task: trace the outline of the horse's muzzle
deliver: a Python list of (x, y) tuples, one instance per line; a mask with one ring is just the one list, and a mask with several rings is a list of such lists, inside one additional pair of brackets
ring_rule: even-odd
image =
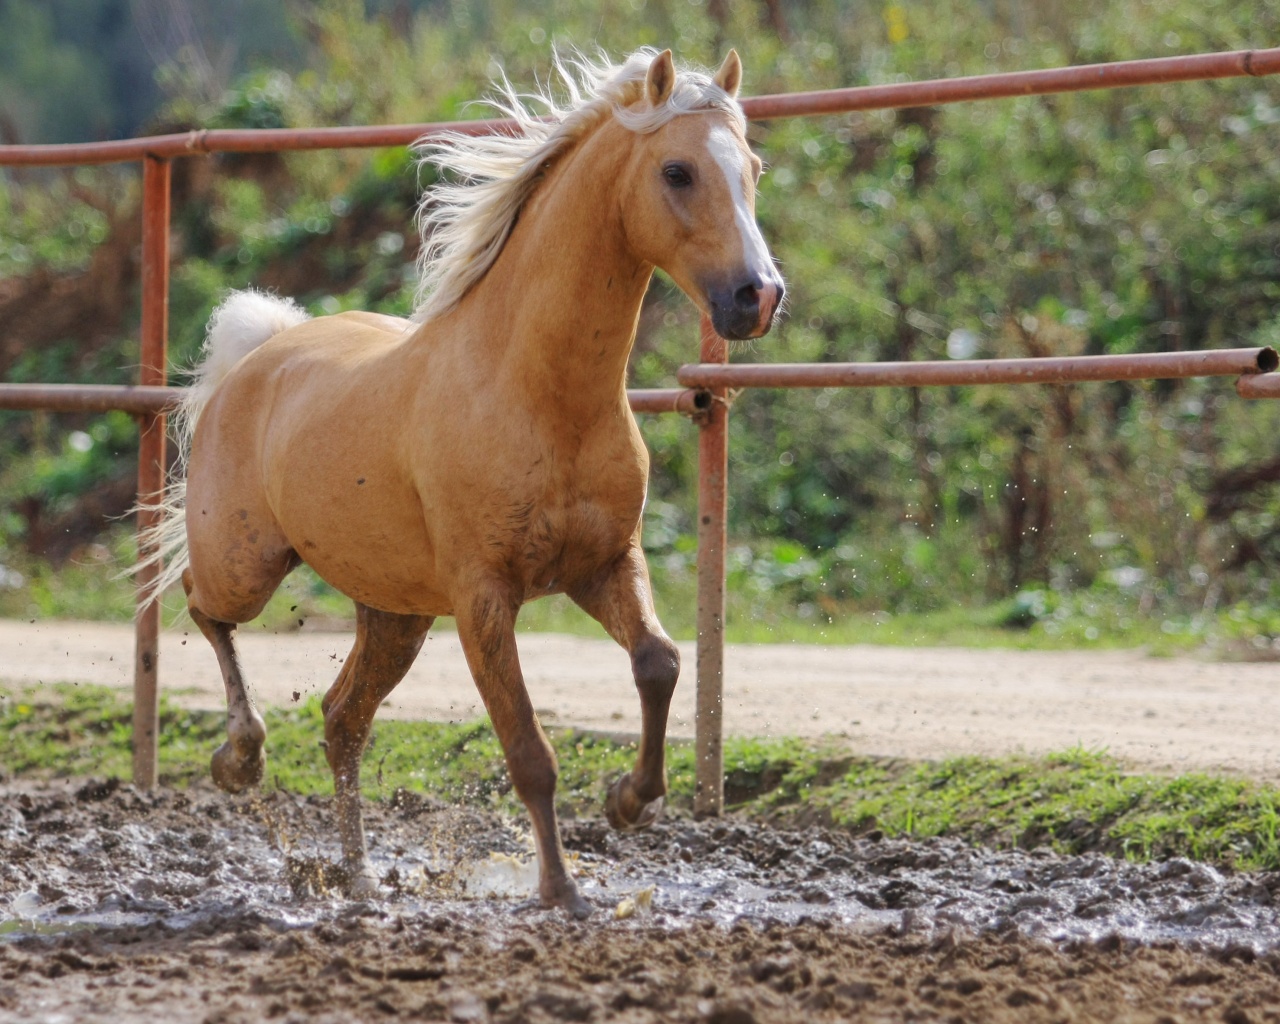
[(721, 337), (731, 340), (744, 340), (762, 336), (769, 331), (786, 290), (780, 276), (771, 270), (765, 273), (753, 275), (733, 286), (707, 289), (711, 320), (716, 331)]

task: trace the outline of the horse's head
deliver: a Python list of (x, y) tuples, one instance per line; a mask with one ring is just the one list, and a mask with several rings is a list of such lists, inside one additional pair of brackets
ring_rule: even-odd
[[(761, 163), (747, 145), (742, 117), (733, 104), (719, 104), (668, 119), (655, 130), (638, 132), (622, 185), (627, 238), (638, 256), (664, 270), (710, 319), (720, 336), (735, 340), (760, 337), (770, 330), (785, 288), (755, 220), (754, 199)], [(627, 113), (643, 118), (645, 110), (657, 112), (673, 101), (678, 78), (669, 49), (654, 58), (648, 69), (642, 97)], [(741, 78), (741, 62), (732, 50), (711, 81), (731, 100), (736, 95)]]

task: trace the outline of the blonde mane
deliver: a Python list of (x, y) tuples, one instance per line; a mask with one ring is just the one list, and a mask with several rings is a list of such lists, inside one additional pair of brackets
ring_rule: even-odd
[(495, 86), (498, 94), (487, 101), (499, 115), (515, 121), (519, 134), (474, 136), (453, 132), (423, 140), (414, 148), (441, 172), (441, 179), (425, 191), (416, 216), (423, 241), (418, 261), (420, 281), (412, 320), (421, 323), (449, 312), (496, 261), (522, 207), (540, 182), (545, 169), (611, 113), (624, 127), (641, 134), (655, 131), (679, 115), (714, 110), (727, 111), (745, 128), (741, 107), (706, 73), (682, 68), (667, 100), (657, 108), (640, 103), (649, 66), (659, 51), (642, 47), (618, 65), (576, 54), (555, 57), (555, 70), (568, 100), (562, 107), (553, 96), (550, 83), (533, 95), (519, 95), (504, 76)]

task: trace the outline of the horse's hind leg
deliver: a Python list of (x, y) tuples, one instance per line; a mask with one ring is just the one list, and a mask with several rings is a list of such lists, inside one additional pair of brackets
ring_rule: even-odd
[(338, 823), (351, 895), (361, 897), (376, 894), (379, 885), (368, 856), (363, 827), (359, 780), (361, 759), (376, 710), (395, 686), (402, 680), (420, 650), (433, 618), (380, 612), (357, 603), (357, 631), (355, 645), (336, 680), (322, 700), (325, 723), (326, 755), (334, 775)]
[(661, 813), (667, 786), (665, 763), (665, 735), (670, 703), (681, 665), (678, 650), (659, 624), (652, 600), (647, 566), (637, 540), (596, 582), (569, 595), (589, 614), (596, 618), (611, 636), (630, 654), (634, 679), (641, 700), (642, 732), (634, 769), (617, 780), (609, 790), (604, 810), (612, 827), (631, 831), (649, 826)]
[[(214, 648), (223, 678), (228, 708), (227, 739), (214, 753), (211, 760), (211, 773), (216, 785), (228, 792), (235, 793), (260, 783), (265, 767), (264, 743), (266, 733), (265, 724), (247, 691), (234, 642), (235, 624), (213, 619), (189, 601), (188, 611), (195, 623)], [(190, 571), (183, 575), (184, 586), (189, 596), (192, 588)]]

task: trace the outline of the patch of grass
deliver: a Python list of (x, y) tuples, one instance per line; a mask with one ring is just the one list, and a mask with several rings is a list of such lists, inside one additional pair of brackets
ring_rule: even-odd
[[(1076, 749), (1042, 757), (962, 758), (926, 763), (852, 757), (836, 746), (790, 738), (730, 738), (725, 745), (726, 799), (737, 814), (782, 824), (825, 823), (863, 834), (876, 830), (888, 836), (952, 836), (995, 848), (1048, 846), (1071, 854), (1094, 851), (1141, 860), (1184, 856), (1251, 869), (1280, 870), (1280, 788), (1249, 781), (1196, 774), (1172, 777), (1131, 774), (1107, 754)], [(0, 771), (18, 777), (130, 776), (130, 705), (105, 688), (64, 685), (37, 690), (0, 692)], [(453, 725), (389, 720), (375, 723), (374, 736), (364, 760), (363, 790), (370, 799), (388, 799), (399, 787), (426, 793), (449, 802), (475, 804), (507, 812), (519, 811), (495, 736), (485, 720)], [(268, 786), (303, 794), (331, 794), (332, 782), (322, 747), (323, 729), (318, 698), (294, 707), (268, 710)], [(559, 803), (565, 816), (599, 814), (608, 785), (634, 763), (634, 744), (572, 730), (550, 731), (560, 763)], [(221, 713), (187, 711), (163, 700), (160, 763), (162, 783), (180, 786), (207, 775), (209, 754), (222, 741), (225, 719)], [(669, 746), (670, 807), (677, 814), (691, 812), (695, 761), (691, 744)]]
[(791, 781), (758, 799), (759, 809), (780, 820), (820, 819), (861, 832), (877, 829), (891, 835), (934, 836), (955, 835), (986, 846), (1030, 848), (1043, 845), (1071, 854), (1094, 851), (1141, 860), (1184, 856), (1248, 868), (1276, 869), (1280, 864), (1277, 828), (1280, 822), (1280, 789), (1242, 779), (1193, 774), (1170, 778), (1126, 772), (1118, 761), (1103, 753), (1076, 749), (1043, 757), (959, 758), (938, 763), (910, 764), (854, 760), (834, 782), (817, 779), (818, 763), (791, 773)]
[[(833, 604), (825, 610), (807, 602), (797, 602), (784, 590), (764, 591), (731, 578), (727, 597), (726, 636), (733, 643), (869, 644), (1060, 650), (1142, 647), (1154, 654), (1177, 654), (1212, 644), (1243, 644), (1280, 634), (1280, 619), (1267, 609), (1238, 604), (1202, 621), (1140, 614), (1134, 597), (1086, 592), (1068, 597), (1050, 595), (1052, 607), (1024, 606), (1027, 595), (979, 607), (960, 603), (929, 612), (864, 611)], [(133, 537), (122, 529), (109, 535), (109, 544), (92, 546), (81, 560), (54, 571), (46, 563), (9, 554), (0, 581), (0, 617), (129, 621), (135, 612), (133, 583), (116, 577), (133, 558)], [(306, 565), (291, 572), (259, 618), (243, 628), (284, 632), (316, 619), (354, 624), (353, 602), (328, 586)], [(696, 582), (691, 566), (671, 570), (656, 558), (650, 560), (656, 603), (661, 620), (675, 639), (692, 640), (696, 635)], [(522, 609), (518, 626), (524, 632), (558, 632), (603, 639), (603, 628), (562, 595), (533, 601)], [(184, 603), (177, 587), (164, 601), (164, 622), (171, 626), (185, 619)], [(452, 618), (437, 620), (436, 631), (453, 629)]]
[[(426, 793), (451, 803), (479, 804), (514, 811), (520, 806), (511, 786), (500, 745), (486, 718), (458, 724), (389, 720), (377, 721), (363, 761), (362, 789), (370, 799), (389, 797), (400, 788)], [(321, 746), (323, 723), (319, 699), (314, 697), (294, 709), (267, 711), (268, 784), (299, 793), (332, 793), (332, 777)], [(561, 762), (559, 793), (562, 810), (572, 814), (602, 800), (607, 784), (628, 768), (635, 753), (624, 745), (568, 730), (551, 730), (551, 736)]]
[(101, 544), (88, 546), (78, 559), (70, 561), (56, 570), (47, 562), (22, 556), (16, 551), (4, 552), (4, 571), (0, 573), (0, 618), (56, 618), (109, 621), (130, 621), (134, 612), (133, 583), (115, 578), (120, 566), (132, 561), (134, 548), (128, 538), (115, 533), (110, 547)]
[[(1172, 631), (1159, 619), (1113, 613), (1095, 618), (1081, 614), (1015, 628), (1007, 624), (1010, 601), (979, 607), (961, 605), (937, 611), (898, 613), (843, 610), (804, 618), (791, 603), (781, 599), (769, 602), (730, 590), (726, 599), (726, 636), (729, 643), (796, 643), (818, 645), (961, 646), (965, 647), (1040, 650), (1117, 649), (1143, 648), (1158, 656), (1185, 653), (1203, 647), (1212, 635), (1180, 628)], [(535, 601), (521, 609), (519, 629), (530, 632), (557, 632), (604, 638), (604, 630), (564, 596), (555, 596)], [(657, 577), (655, 584), (657, 610), (666, 630), (677, 640), (693, 640), (697, 634), (693, 617), (697, 599), (693, 589)]]
[[(52, 687), (7, 692), (0, 689), (0, 769), (15, 776), (68, 777), (87, 775), (129, 778), (132, 770), (131, 736), (133, 707), (109, 688), (85, 685), (61, 684)], [(199, 771), (207, 772), (208, 756), (220, 741), (226, 716), (205, 712), (188, 712), (166, 698), (161, 703), (161, 744), (159, 752), (161, 778), (167, 783), (183, 783)]]

